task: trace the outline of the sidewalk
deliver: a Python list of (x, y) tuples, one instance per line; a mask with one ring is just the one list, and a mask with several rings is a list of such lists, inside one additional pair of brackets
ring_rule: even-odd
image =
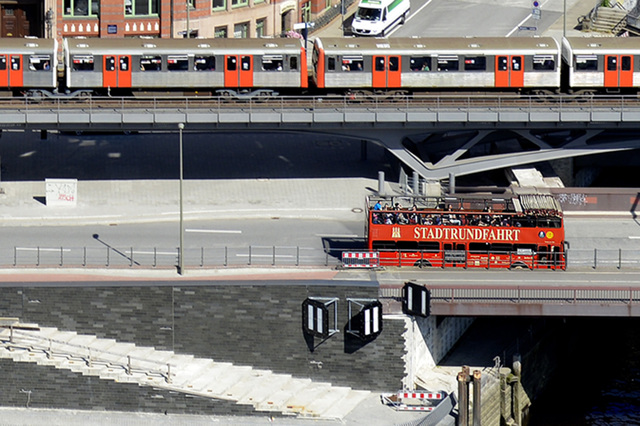
[[(183, 184), (183, 210), (185, 220), (195, 220), (239, 218), (300, 218), (324, 220), (362, 220), (365, 196), (372, 193), (369, 188), (377, 188), (377, 180), (362, 178), (331, 178), (327, 179), (255, 179), (233, 180), (185, 180)], [(77, 206), (46, 206), (45, 201), (45, 182), (3, 182), (0, 186), (4, 192), (0, 196), (0, 226), (27, 226), (138, 223), (156, 221), (177, 221), (179, 217), (179, 180), (117, 180), (113, 181), (78, 181)]]

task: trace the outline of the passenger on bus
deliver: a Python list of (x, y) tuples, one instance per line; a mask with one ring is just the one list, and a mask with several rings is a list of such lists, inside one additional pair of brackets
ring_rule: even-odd
[(382, 204), (381, 206), (380, 201), (377, 201), (375, 204), (373, 209), (376, 210), (381, 210), (382, 208)]
[(390, 225), (394, 224), (393, 215), (391, 213), (387, 213), (385, 217), (385, 224)]
[(372, 218), (372, 222), (375, 224), (382, 224), (381, 218), (379, 213), (373, 213)]
[(406, 215), (407, 214), (401, 213), (398, 214), (397, 223), (400, 224), (404, 225), (409, 224), (409, 220)]

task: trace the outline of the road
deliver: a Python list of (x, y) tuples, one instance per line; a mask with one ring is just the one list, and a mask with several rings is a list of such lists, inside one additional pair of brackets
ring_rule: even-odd
[[(528, 37), (542, 34), (563, 15), (564, 2), (545, 0), (539, 1), (541, 14), (539, 19), (535, 19), (532, 15), (533, 7), (533, 0), (518, 0), (506, 2), (479, 0), (459, 0), (455, 1), (441, 0), (411, 0), (411, 16), (403, 26), (398, 27), (391, 33), (391, 37), (407, 37), (416, 36), (433, 37), (466, 36), (523, 36)], [(584, 0), (566, 0), (567, 9)], [(520, 27), (535, 27), (537, 30), (519, 30)], [(567, 26), (572, 26), (576, 23), (568, 22)]]

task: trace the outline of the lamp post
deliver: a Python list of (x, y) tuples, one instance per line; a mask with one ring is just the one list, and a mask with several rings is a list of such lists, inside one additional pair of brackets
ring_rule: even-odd
[(183, 211), (183, 135), (184, 123), (178, 123), (179, 133), (179, 202), (179, 225), (180, 227), (179, 244), (178, 273), (183, 276), (184, 272), (184, 234)]
[(192, 0), (186, 0), (186, 33), (185, 38), (190, 38), (190, 1)]

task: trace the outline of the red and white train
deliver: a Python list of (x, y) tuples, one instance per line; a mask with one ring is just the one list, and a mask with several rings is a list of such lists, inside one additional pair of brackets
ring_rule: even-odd
[(146, 38), (126, 39), (66, 38), (61, 47), (63, 61), (58, 63), (59, 47), (54, 39), (10, 38), (0, 40), (0, 90), (32, 94), (69, 93), (134, 94), (141, 91), (209, 94), (227, 96), (270, 96), (276, 93), (299, 94), (351, 93), (374, 94), (412, 93), (433, 91), (508, 90), (536, 94), (564, 93), (637, 92), (640, 87), (640, 47), (635, 38), (565, 38), (560, 42), (552, 38), (315, 38), (310, 70), (303, 41), (295, 38), (273, 39), (160, 39)]

